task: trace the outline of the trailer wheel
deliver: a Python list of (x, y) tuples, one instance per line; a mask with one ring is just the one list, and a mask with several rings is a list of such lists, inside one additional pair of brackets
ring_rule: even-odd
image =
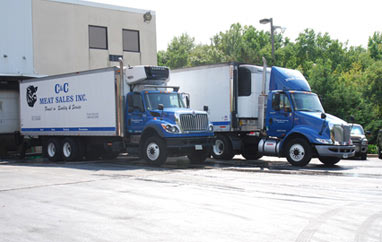
[(62, 153), (65, 161), (73, 161), (78, 160), (83, 157), (80, 157), (81, 151), (79, 143), (76, 139), (72, 138), (65, 138), (62, 143)]
[(231, 142), (227, 136), (223, 135), (218, 135), (213, 146), (213, 150), (212, 154), (215, 159), (230, 160), (234, 157), (234, 154)]
[(319, 157), (319, 159), (321, 162), (327, 166), (332, 166), (340, 161), (340, 158), (334, 157)]
[(210, 155), (210, 151), (206, 150), (197, 150), (199, 151), (194, 151), (188, 155), (187, 156), (191, 163), (192, 164), (200, 164), (204, 162)]
[(312, 149), (310, 145), (305, 139), (299, 138), (295, 138), (288, 142), (287, 146), (286, 147), (286, 157), (289, 163), (293, 165), (294, 166), (299, 166), (301, 167), (307, 165), (310, 161), (312, 157)]
[(144, 145), (142, 149), (142, 156), (146, 161), (152, 165), (156, 166), (160, 166), (164, 164), (167, 158), (167, 151), (165, 142), (159, 137), (155, 136), (151, 136), (153, 137), (149, 137), (144, 141)]
[(60, 139), (56, 138), (49, 138), (45, 144), (44, 147), (44, 152), (50, 161), (62, 161), (63, 157), (62, 156), (62, 148), (61, 144)]
[(259, 155), (258, 148), (258, 143), (244, 143), (243, 145), (242, 152), (242, 156), (247, 160), (257, 160), (264, 156), (260, 154)]

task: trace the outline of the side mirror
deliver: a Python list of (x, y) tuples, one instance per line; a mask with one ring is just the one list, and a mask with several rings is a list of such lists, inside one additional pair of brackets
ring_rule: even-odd
[(164, 105), (162, 104), (158, 104), (158, 110), (163, 111), (164, 109)]
[(326, 117), (327, 117), (325, 113), (321, 113), (321, 119), (326, 119)]
[(208, 106), (203, 106), (203, 110), (206, 112), (208, 112), (209, 109)]
[(186, 96), (186, 107), (189, 108), (190, 106), (190, 97), (188, 96)]

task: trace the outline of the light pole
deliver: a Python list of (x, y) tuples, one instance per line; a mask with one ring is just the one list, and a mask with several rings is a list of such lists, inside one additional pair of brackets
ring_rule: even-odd
[(271, 27), (271, 35), (272, 51), (272, 60), (274, 60), (274, 31), (279, 28), (282, 29), (280, 26), (274, 26), (273, 23), (273, 19), (271, 18), (268, 19), (264, 18), (266, 19), (261, 19), (259, 22), (262, 24), (266, 24), (270, 23)]

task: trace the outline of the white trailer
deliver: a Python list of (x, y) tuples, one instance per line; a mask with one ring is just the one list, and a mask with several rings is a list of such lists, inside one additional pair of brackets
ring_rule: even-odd
[(117, 75), (114, 67), (99, 70), (83, 72), (77, 74), (61, 75), (30, 80), (23, 81), (20, 85), (20, 105), (21, 113), (20, 120), (21, 134), (25, 136), (44, 135), (66, 136), (75, 134), (77, 136), (117, 136), (117, 128), (116, 81)]
[[(246, 150), (251, 149), (250, 144), (258, 142), (258, 140), (252, 141), (252, 138), (243, 138), (245, 134), (252, 132), (259, 132), (263, 126), (265, 103), (265, 98), (260, 98), (263, 90), (263, 80), (264, 68), (252, 65), (240, 65), (237, 63), (227, 63), (223, 64), (209, 65), (204, 66), (181, 69), (171, 71), (169, 85), (174, 85), (181, 86), (181, 91), (190, 94), (192, 98), (190, 103), (192, 109), (208, 109), (209, 116), (211, 121), (214, 126), (214, 130), (217, 135), (213, 154), (215, 158), (231, 159), (235, 153), (240, 153), (250, 156)], [(269, 89), (270, 68), (266, 68), (266, 76), (265, 80), (266, 90)], [(227, 151), (228, 144), (232, 148)], [(223, 146), (227, 150), (223, 153)], [(215, 147), (221, 147), (218, 151)]]

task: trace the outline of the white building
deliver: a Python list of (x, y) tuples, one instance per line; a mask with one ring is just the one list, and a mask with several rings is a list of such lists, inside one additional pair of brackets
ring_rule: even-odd
[(0, 76), (7, 77), (14, 76), (18, 78), (25, 76), (33, 76), (59, 74), (118, 65), (118, 57), (123, 57), (126, 63), (133, 65), (146, 64), (157, 65), (156, 51), (156, 23), (155, 12), (146, 10), (136, 9), (76, 0), (0, 0)]

